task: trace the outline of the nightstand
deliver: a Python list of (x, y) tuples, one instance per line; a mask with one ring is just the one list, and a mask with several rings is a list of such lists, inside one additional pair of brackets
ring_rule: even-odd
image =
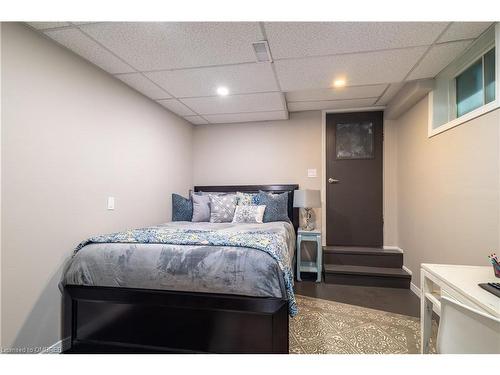
[[(322, 270), (322, 253), (321, 232), (317, 230), (309, 231), (299, 229), (297, 235), (296, 260), (297, 280), (301, 282), (300, 272), (313, 272), (317, 273), (317, 277), (316, 282), (321, 282)], [(316, 262), (301, 262), (301, 243), (305, 241), (309, 241), (316, 242), (316, 254), (317, 252)]]

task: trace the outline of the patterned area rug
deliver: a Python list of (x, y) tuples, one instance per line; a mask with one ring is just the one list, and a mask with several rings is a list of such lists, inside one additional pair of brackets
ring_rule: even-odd
[[(420, 322), (418, 318), (320, 299), (296, 295), (299, 310), (299, 314), (295, 317), (290, 319), (290, 353), (295, 354), (415, 354), (420, 352)], [(435, 352), (435, 341), (436, 325), (433, 321), (433, 338), (431, 342), (431, 352)]]

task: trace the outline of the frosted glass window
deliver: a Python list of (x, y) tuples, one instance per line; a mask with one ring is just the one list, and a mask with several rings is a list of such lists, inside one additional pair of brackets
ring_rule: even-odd
[(337, 159), (368, 159), (374, 157), (374, 132), (373, 123), (369, 122), (363, 122), (359, 123), (340, 123), (336, 124), (336, 155)]
[(495, 50), (494, 48), (488, 52), (484, 56), (484, 76), (485, 104), (491, 102), (495, 99)]
[(456, 89), (457, 111), (457, 118), (483, 105), (483, 84), (482, 59), (480, 59), (459, 75), (456, 78)]

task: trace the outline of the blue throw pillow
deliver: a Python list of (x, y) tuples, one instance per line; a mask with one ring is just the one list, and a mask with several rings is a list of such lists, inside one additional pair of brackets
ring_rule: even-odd
[(288, 215), (288, 192), (276, 194), (272, 194), (261, 191), (255, 196), (254, 200), (257, 205), (264, 205), (266, 206), (263, 219), (263, 222), (268, 222), (283, 221), (290, 222)]
[(180, 195), (173, 193), (172, 196), (172, 221), (191, 221), (193, 214), (193, 203), (191, 199), (184, 198)]

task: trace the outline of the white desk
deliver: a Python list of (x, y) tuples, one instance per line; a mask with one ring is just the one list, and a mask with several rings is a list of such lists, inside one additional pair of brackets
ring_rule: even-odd
[(440, 312), (440, 299), (441, 295), (454, 299), (468, 306), (491, 315), (500, 319), (500, 298), (485, 290), (478, 286), (479, 283), (496, 282), (500, 280), (494, 276), (492, 266), (474, 266), (454, 265), (432, 264), (421, 264), (421, 353), (428, 353), (429, 340), (431, 333), (431, 321), (433, 309), (439, 316)]

